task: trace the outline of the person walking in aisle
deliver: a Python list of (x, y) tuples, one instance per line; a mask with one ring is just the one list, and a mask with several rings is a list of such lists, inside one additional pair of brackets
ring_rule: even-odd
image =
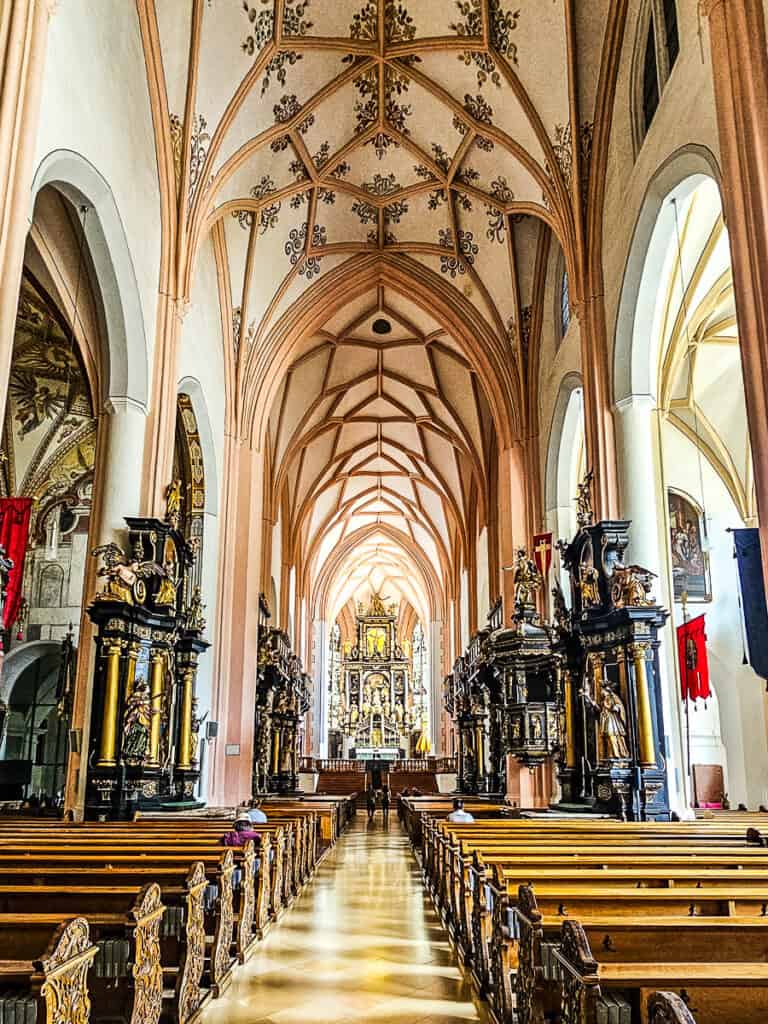
[(390, 792), (389, 788), (385, 786), (382, 792), (382, 797), (381, 804), (384, 824), (388, 824), (388, 818), (390, 807)]
[(367, 800), (366, 798), (368, 817), (369, 822), (373, 822), (376, 809), (376, 792), (372, 785), (367, 789)]

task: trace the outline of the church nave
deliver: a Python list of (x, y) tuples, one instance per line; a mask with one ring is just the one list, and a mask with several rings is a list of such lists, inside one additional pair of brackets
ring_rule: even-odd
[(473, 1001), (471, 985), (463, 977), (445, 932), (422, 885), (420, 870), (394, 812), (384, 827), (379, 812), (372, 826), (361, 812), (318, 869), (316, 875), (292, 910), (271, 930), (250, 961), (238, 971), (228, 992), (210, 1005), (201, 1024), (341, 1024), (370, 1021), (379, 1024), (436, 1024), (488, 1020), (482, 1008)]

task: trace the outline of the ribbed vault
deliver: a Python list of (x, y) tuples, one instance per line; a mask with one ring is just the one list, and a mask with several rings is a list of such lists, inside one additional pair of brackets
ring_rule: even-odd
[[(486, 522), (495, 434), (489, 406), (477, 375), (455, 338), (426, 310), (397, 292), (380, 285), (348, 302), (302, 342), (279, 387), (269, 419), (269, 457), (273, 468), (273, 506), (284, 518), (284, 534), (292, 545), (282, 558), (303, 568), (305, 593), (313, 593), (326, 565), (341, 547), (349, 552), (349, 560), (335, 563), (336, 576), (325, 584), (322, 614), (335, 616), (347, 600), (357, 594), (363, 581), (387, 581), (426, 619), (443, 606), (455, 566), (466, 562), (478, 525)], [(379, 536), (350, 551), (347, 541), (370, 528), (389, 531), (386, 544)], [(429, 568), (430, 582), (425, 581), (425, 569), (416, 564), (415, 553)]]

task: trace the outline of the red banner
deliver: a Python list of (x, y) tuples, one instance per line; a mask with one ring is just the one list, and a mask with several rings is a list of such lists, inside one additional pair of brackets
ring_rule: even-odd
[(705, 617), (703, 614), (677, 627), (678, 651), (681, 678), (682, 700), (707, 699), (710, 695), (710, 689), (705, 626)]
[(6, 629), (10, 629), (16, 619), (21, 601), (24, 570), (24, 562), (27, 545), (32, 502), (32, 498), (0, 498), (0, 545), (4, 549), (6, 557), (14, 562), (9, 574), (3, 624)]
[(552, 563), (552, 532), (533, 536), (533, 550), (535, 563), (542, 577), (546, 580)]

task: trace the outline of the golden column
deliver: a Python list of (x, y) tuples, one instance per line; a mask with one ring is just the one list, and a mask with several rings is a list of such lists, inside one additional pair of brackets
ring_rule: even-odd
[(122, 640), (115, 638), (110, 638), (104, 642), (104, 656), (106, 660), (104, 701), (102, 716), (102, 723), (99, 750), (99, 756), (96, 767), (101, 768), (114, 767), (116, 763), (116, 750), (117, 718), (119, 698), (120, 666), (120, 660), (122, 649)]
[(125, 696), (126, 700), (130, 697), (134, 687), (136, 667), (140, 646), (137, 642), (132, 641), (127, 644), (126, 653), (126, 673)]
[(575, 769), (576, 763), (575, 736), (575, 725), (574, 716), (573, 697), (570, 673), (566, 671), (563, 675), (564, 681), (565, 700), (566, 752), (566, 767)]
[(650, 645), (646, 643), (633, 643), (628, 648), (633, 660), (635, 679), (638, 722), (639, 759), (641, 767), (656, 767), (656, 758), (651, 707), (646, 660), (646, 654)]
[(194, 667), (186, 667), (183, 672), (181, 711), (181, 717), (179, 733), (179, 743), (176, 768), (184, 770), (191, 768), (192, 738), (193, 688), (195, 672)]
[(164, 688), (164, 652), (159, 649), (154, 649), (151, 656), (150, 679), (150, 730), (148, 766), (155, 767), (159, 766), (160, 754), (160, 743), (162, 720)]

